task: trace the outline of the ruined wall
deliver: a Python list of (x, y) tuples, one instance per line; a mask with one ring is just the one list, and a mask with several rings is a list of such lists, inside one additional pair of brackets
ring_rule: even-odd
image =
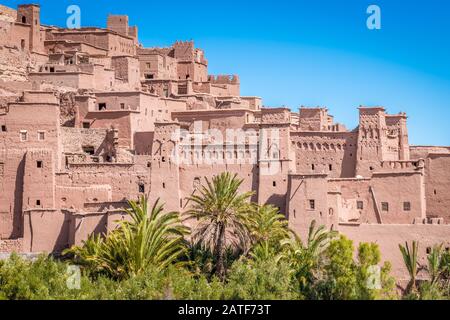
[(139, 62), (136, 58), (126, 57), (112, 57), (112, 66), (115, 72), (115, 77), (125, 80), (128, 84), (130, 88), (135, 89), (140, 89), (140, 77)]
[(418, 159), (425, 159), (427, 158), (429, 153), (449, 153), (450, 155), (450, 147), (440, 146), (410, 146), (410, 155), (411, 159), (417, 160)]

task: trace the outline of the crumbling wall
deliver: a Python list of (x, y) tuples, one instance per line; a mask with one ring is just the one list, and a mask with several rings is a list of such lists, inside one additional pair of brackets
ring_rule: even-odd
[(30, 61), (30, 57), (28, 53), (22, 51), (17, 48), (5, 46), (0, 46), (0, 79), (7, 81), (28, 81), (27, 72), (31, 67), (27, 61)]
[(61, 93), (59, 94), (60, 106), (60, 122), (63, 127), (74, 127), (75, 125), (76, 111), (75, 101), (75, 97), (76, 93), (74, 92), (64, 92), (66, 93)]

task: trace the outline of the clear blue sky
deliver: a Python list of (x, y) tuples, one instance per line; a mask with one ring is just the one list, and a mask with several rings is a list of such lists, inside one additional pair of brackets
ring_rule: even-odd
[[(284, 0), (168, 1), (151, 0), (141, 1), (105, 0), (33, 0), (42, 5), (42, 23), (64, 26), (67, 18), (66, 9), (69, 4), (78, 4), (82, 12), (82, 26), (105, 26), (107, 14), (129, 14), (131, 24), (139, 26), (140, 41), (146, 46), (168, 46), (176, 40), (194, 40), (197, 46), (205, 50), (209, 63), (210, 73), (235, 73), (241, 76), (242, 95), (261, 95), (266, 106), (288, 106), (295, 110), (300, 106), (327, 106), (338, 122), (342, 122), (352, 129), (357, 125), (358, 116), (356, 108), (360, 105), (383, 105), (390, 113), (407, 112), (409, 116), (410, 143), (425, 145), (450, 145), (450, 0)], [(373, 31), (366, 28), (366, 9), (371, 3), (381, 6), (382, 29)], [(2, 4), (14, 7), (18, 4), (32, 1), (12, 0), (0, 0)]]

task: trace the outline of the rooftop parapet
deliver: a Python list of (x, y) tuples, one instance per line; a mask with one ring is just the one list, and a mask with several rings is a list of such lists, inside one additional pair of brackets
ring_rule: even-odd
[(240, 83), (239, 76), (237, 75), (209, 75), (207, 80), (213, 84), (238, 84)]

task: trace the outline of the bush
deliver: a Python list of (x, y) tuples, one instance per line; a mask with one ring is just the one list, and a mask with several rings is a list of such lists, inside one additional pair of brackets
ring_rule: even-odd
[(274, 258), (263, 261), (252, 262), (247, 259), (242, 259), (234, 263), (228, 276), (228, 281), (224, 290), (224, 298), (235, 300), (285, 300), (298, 298), (298, 294), (293, 290), (293, 273), (289, 265), (284, 262), (278, 262)]

